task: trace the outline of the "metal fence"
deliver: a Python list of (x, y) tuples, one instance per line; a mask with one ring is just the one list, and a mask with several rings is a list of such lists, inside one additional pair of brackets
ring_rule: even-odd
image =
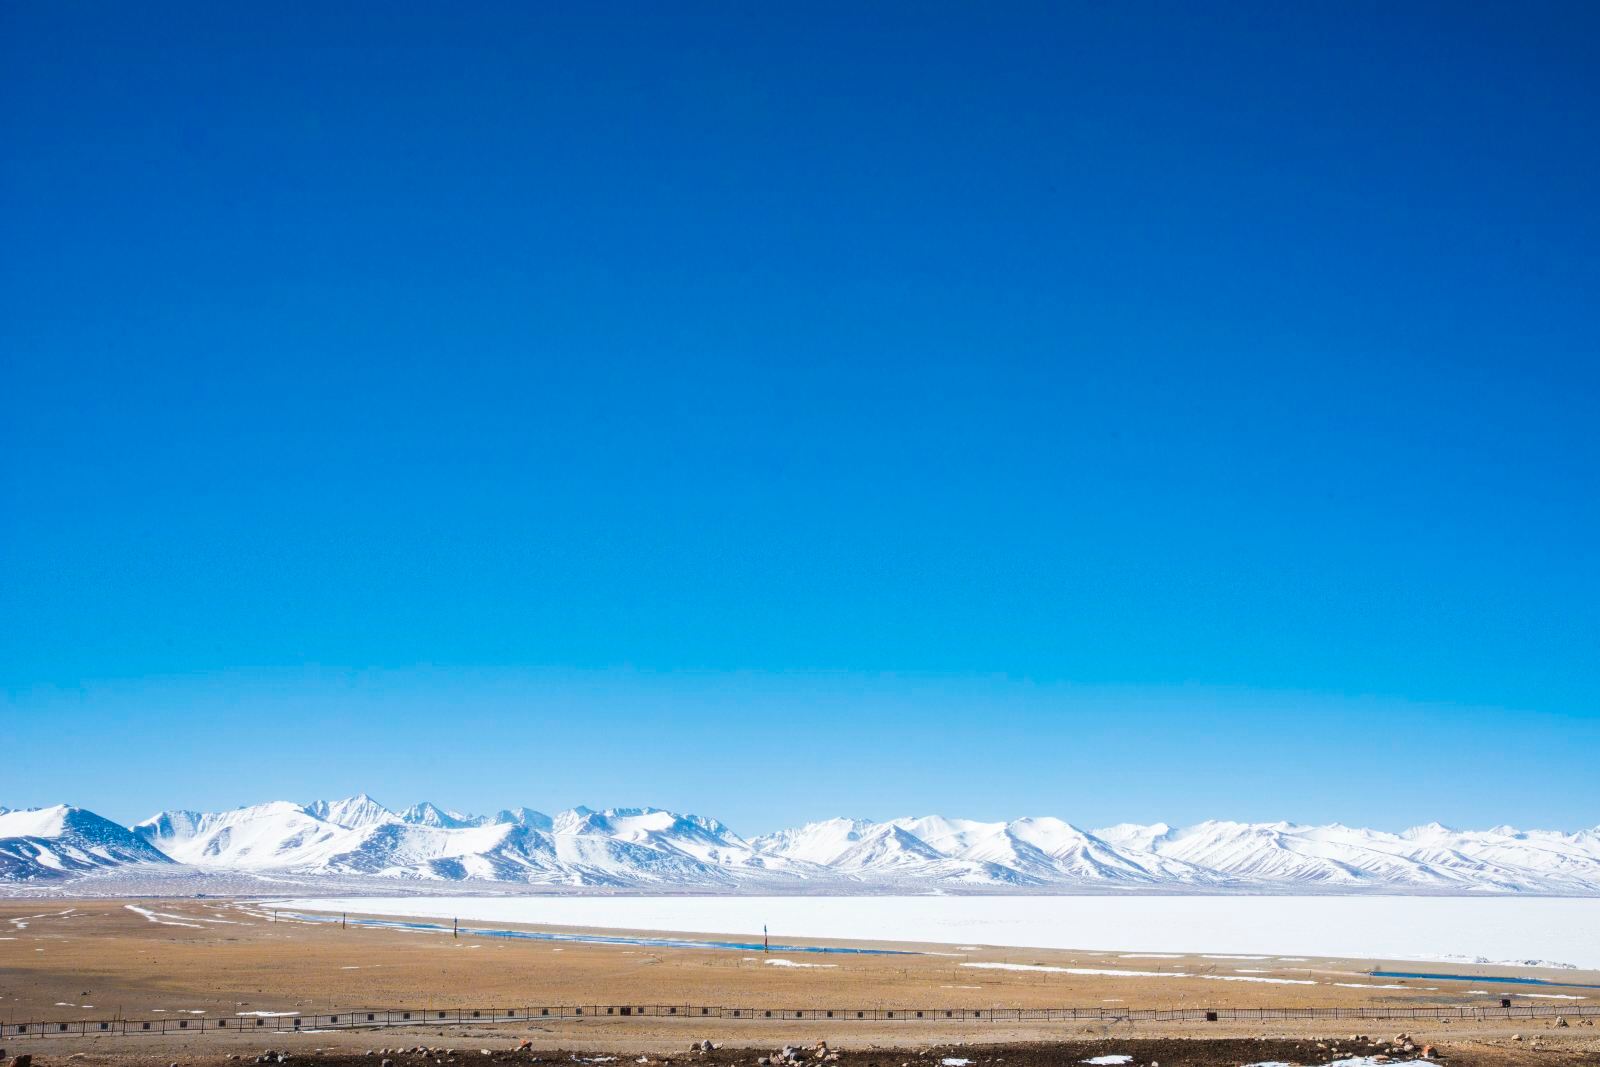
[(416, 1026), (449, 1026), (523, 1024), (551, 1021), (645, 1019), (836, 1022), (909, 1022), (989, 1024), (1100, 1022), (1185, 1022), (1323, 1020), (1423, 1021), (1456, 1020), (1477, 1021), (1600, 1017), (1600, 1006), (1547, 1006), (1319, 1007), (1152, 1009), (1058, 1008), (797, 1008), (632, 1004), (463, 1009), (365, 1009), (305, 1015), (250, 1015), (227, 1018), (86, 1020), (0, 1023), (0, 1038), (68, 1036), (313, 1032)]

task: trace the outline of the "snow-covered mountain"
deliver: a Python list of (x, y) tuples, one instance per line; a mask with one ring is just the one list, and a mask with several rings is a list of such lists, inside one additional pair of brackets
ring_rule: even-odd
[(397, 816), (367, 795), (363, 793), (356, 796), (334, 801), (315, 801), (305, 806), (304, 810), (306, 814), (337, 826), (353, 829), (393, 821)]
[(715, 820), (647, 808), (595, 810), (579, 807), (550, 817), (526, 807), (503, 811), (492, 818), (448, 811), (425, 801), (396, 813), (364, 796), (305, 804), (274, 802), (222, 813), (164, 812), (136, 825), (132, 831), (180, 862), (209, 869), (320, 875), (372, 875), (393, 878), (505, 881), (541, 885), (628, 887), (659, 885), (733, 886), (735, 872), (766, 875), (767, 862), (747, 843)]
[(490, 820), (482, 816), (475, 816), (442, 809), (430, 802), (420, 802), (397, 814), (402, 822), (445, 829), (460, 828), (483, 825)]
[(1210, 821), (1185, 828), (1127, 823), (1090, 831), (1052, 817), (992, 822), (929, 816), (875, 822), (836, 818), (747, 840), (715, 819), (652, 808), (571, 809), (549, 816), (524, 806), (481, 817), (422, 802), (396, 812), (364, 794), (336, 801), (274, 802), (223, 812), (167, 811), (126, 830), (87, 811), (64, 807), (0, 814), (0, 882), (38, 881), (146, 863), (183, 864), (209, 874), (473, 882), (602, 889), (823, 890), (836, 892), (951, 891), (1482, 892), (1600, 894), (1600, 827), (1571, 833), (1499, 827), (1483, 831), (1454, 831), (1434, 823), (1397, 834), (1352, 827)]
[(492, 820), (496, 823), (509, 823), (533, 827), (534, 829), (548, 830), (552, 828), (553, 821), (550, 816), (525, 806), (520, 806), (512, 809), (504, 809), (498, 812)]
[(99, 870), (138, 864), (170, 865), (173, 860), (138, 835), (85, 809), (61, 805), (19, 812), (0, 808), (0, 882), (23, 882), (57, 879)]
[(1396, 834), (1339, 825), (1305, 826), (1286, 823), (1251, 824), (1211, 821), (1182, 829), (1166, 827), (1117, 827), (1113, 835), (1126, 849), (1179, 860), (1225, 876), (1230, 881), (1260, 884), (1362, 888), (1370, 885), (1398, 889), (1595, 893), (1600, 882), (1600, 834), (1590, 830), (1569, 834), (1502, 827), (1487, 831), (1454, 832), (1435, 823)]

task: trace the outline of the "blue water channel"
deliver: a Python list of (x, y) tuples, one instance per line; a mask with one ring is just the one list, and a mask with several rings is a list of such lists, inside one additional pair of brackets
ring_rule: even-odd
[(1373, 977), (1388, 977), (1412, 979), (1458, 981), (1476, 983), (1490, 983), (1587, 989), (1600, 989), (1600, 985), (1556, 981), (1537, 978), (1502, 976), (1468, 975), (1374, 970), (1366, 973)]
[[(509, 938), (542, 941), (605, 944), (665, 948), (732, 950), (747, 952), (769, 950), (773, 952), (857, 955), (915, 955), (920, 953), (902, 950), (818, 946), (752, 942), (711, 941), (679, 938), (660, 938), (582, 933), (562, 933), (460, 926), (459, 933), (464, 936)], [(343, 922), (351, 925), (431, 932), (452, 932), (454, 927), (433, 923), (354, 918), (344, 919), (338, 916), (282, 911), (279, 915), (302, 921), (333, 923)]]

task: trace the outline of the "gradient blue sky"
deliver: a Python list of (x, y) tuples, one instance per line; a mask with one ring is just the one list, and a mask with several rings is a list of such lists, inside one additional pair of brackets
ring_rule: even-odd
[(1081, 823), (1216, 817), (1574, 827), (1600, 824), (1600, 197), (1600, 85), (1595, 4), (500, 5), (124, 5), (29, 2), (0, 7), (0, 693), (6, 759), (0, 804), (80, 803), (128, 820), (158, 809), (354, 793), (475, 808), (652, 802), (717, 815), (747, 833), (837, 813), (1057, 814)]

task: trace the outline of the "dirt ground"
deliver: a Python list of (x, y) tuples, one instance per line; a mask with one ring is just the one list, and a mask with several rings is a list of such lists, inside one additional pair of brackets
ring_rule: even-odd
[[(1385, 961), (1183, 956), (917, 945), (918, 955), (761, 954), (736, 951), (517, 940), (279, 920), (249, 901), (163, 900), (0, 901), (0, 1022), (99, 1019), (237, 1018), (260, 1012), (324, 1013), (362, 1008), (456, 1008), (635, 1003), (793, 1008), (1195, 1008), (1498, 1004), (1500, 995), (1540, 1007), (1600, 1004), (1600, 994), (1578, 988), (1538, 990), (1575, 1000), (1527, 999), (1525, 990), (1479, 982), (1378, 979), (1364, 973)], [(748, 1065), (779, 1047), (825, 1041), (840, 1050), (842, 1067), (938, 1067), (940, 1058), (971, 1058), (975, 1067), (1073, 1063), (1099, 1055), (1131, 1055), (1133, 1065), (1322, 1063), (1371, 1050), (1351, 1039), (1356, 1031), (1387, 1043), (1403, 1028), (1457, 1064), (1600, 1064), (1600, 1026), (1575, 1014), (1567, 1028), (1552, 1020), (1416, 1022), (1015, 1023), (593, 1018), (492, 1027), (335, 1032), (5, 1038), (11, 1054), (32, 1052), (36, 1064), (223, 1064), (233, 1054), (250, 1063), (267, 1047), (290, 1050), (294, 1062), (379, 1067), (363, 1053), (419, 1044), (455, 1048), (457, 1063), (616, 1057)], [(442, 1067), (449, 1056), (392, 1056), (396, 1067)], [(1593, 972), (1550, 971), (1540, 976), (1569, 983), (1600, 984)], [(1125, 973), (1099, 974), (972, 967), (991, 963)], [(688, 1058), (683, 1050), (702, 1038), (724, 1043), (723, 1051)], [(1451, 967), (1451, 972), (1489, 976), (1498, 969)], [(524, 1039), (534, 1051), (511, 1052)]]
[[(817, 1037), (767, 1031), (765, 1041), (750, 1032), (706, 1055), (689, 1049), (695, 1040), (686, 1029), (674, 1036), (608, 1035), (602, 1030), (586, 1034), (508, 1033), (493, 1030), (406, 1032), (404, 1047), (393, 1044), (395, 1033), (356, 1035), (285, 1034), (271, 1043), (231, 1037), (222, 1040), (167, 1037), (113, 1041), (91, 1038), (70, 1042), (45, 1038), (6, 1050), (8, 1054), (30, 1054), (35, 1067), (252, 1067), (266, 1051), (285, 1054), (285, 1067), (378, 1067), (386, 1059), (395, 1067), (530, 1067), (535, 1064), (640, 1064), (661, 1067), (755, 1067), (763, 1057), (775, 1063), (784, 1044), (803, 1048), (802, 1067), (942, 1067), (950, 1060), (967, 1060), (961, 1067), (1037, 1067), (1041, 1065), (1077, 1065), (1099, 1057), (1128, 1056), (1125, 1067), (1242, 1067), (1261, 1064), (1326, 1065), (1347, 1057), (1381, 1056), (1395, 1035), (1352, 1042), (1350, 1033), (1212, 1037), (1149, 1033), (1114, 1036), (1062, 1036), (1047, 1040), (962, 1041), (947, 1038), (913, 1043), (866, 1040), (863, 1035), (835, 1037), (828, 1045), (839, 1057), (825, 1061), (813, 1058)], [(1451, 1067), (1593, 1067), (1600, 1062), (1600, 1042), (1593, 1037), (1545, 1034), (1536, 1043), (1524, 1035), (1474, 1034), (1432, 1035), (1414, 1030), (1409, 1036), (1433, 1047), (1429, 1062)], [(518, 1051), (523, 1040), (531, 1040), (532, 1048)], [(1403, 1053), (1392, 1062), (1409, 1062)]]

